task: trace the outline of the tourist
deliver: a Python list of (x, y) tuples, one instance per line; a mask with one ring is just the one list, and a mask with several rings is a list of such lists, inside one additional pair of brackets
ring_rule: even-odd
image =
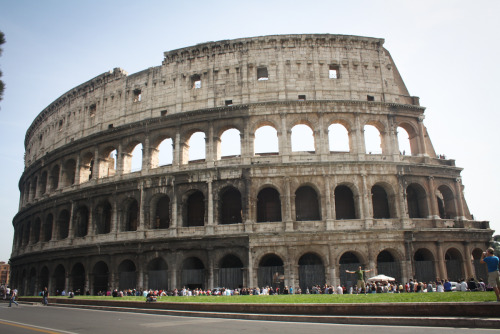
[(497, 301), (500, 302), (500, 285), (499, 262), (499, 258), (494, 255), (494, 249), (491, 247), (484, 252), (482, 254), (480, 262), (487, 265), (488, 273), (488, 284), (493, 287), (497, 298)]
[(351, 274), (355, 274), (357, 279), (357, 287), (356, 291), (358, 295), (359, 291), (357, 290), (363, 290), (364, 288), (365, 295), (367, 294), (365, 280), (365, 274), (373, 270), (369, 269), (371, 270), (362, 270), (362, 268), (360, 265), (357, 271), (352, 271), (346, 270), (346, 272)]
[(42, 303), (44, 306), (48, 306), (48, 299), (49, 293), (47, 288), (46, 286), (42, 292)]
[(9, 302), (9, 307), (11, 307), (13, 302), (14, 304), (15, 302), (16, 306), (20, 306), (19, 305), (16, 301), (17, 293), (17, 289), (11, 289), (11, 292)]

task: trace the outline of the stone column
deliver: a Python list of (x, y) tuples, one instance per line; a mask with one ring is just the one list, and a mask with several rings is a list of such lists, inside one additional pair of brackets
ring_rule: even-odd
[(74, 237), (74, 231), (73, 233), (74, 227), (74, 216), (75, 202), (73, 201), (71, 201), (70, 217), (68, 235), (68, 239), (72, 240)]
[(91, 175), (92, 175), (91, 179), (98, 179), (101, 177), (101, 173), (100, 169), (101, 161), (100, 157), (99, 148), (96, 146), (94, 149), (94, 164), (92, 167), (92, 171)]
[(146, 207), (145, 199), (144, 186), (144, 182), (141, 181), (139, 184), (140, 193), (139, 204), (139, 225), (137, 228), (138, 231), (143, 231), (145, 228), (145, 205)]
[(445, 279), (447, 278), (447, 274), (446, 265), (443, 252), (442, 249), (442, 243), (439, 241), (436, 242), (437, 258), (437, 263), (438, 275), (440, 279)]
[(366, 229), (370, 229), (373, 225), (373, 220), (370, 208), (370, 204), (371, 202), (369, 198), (372, 192), (368, 190), (368, 188), (366, 178), (366, 172), (362, 172), (361, 174), (362, 180), (362, 191), (363, 193), (361, 197), (362, 201), (363, 211), (363, 216), (365, 217), (361, 217), (365, 220), (365, 227)]
[(286, 121), (286, 115), (287, 114), (284, 113), (280, 114), (281, 120), (281, 128), (278, 134), (279, 140), (279, 152), (282, 157), (282, 161), (284, 162), (288, 162), (289, 161), (289, 157), (291, 153), (291, 131), (288, 131)]
[[(285, 206), (285, 216), (284, 214), (285, 230), (288, 231), (293, 231), (294, 229), (293, 224), (292, 211), (291, 207), (292, 205), (291, 201), (293, 200), (291, 195), (290, 184), (290, 180), (289, 176), (284, 178), (285, 191), (282, 202), (284, 202)], [(292, 197), (295, 198), (295, 196)]]
[(172, 165), (174, 166), (178, 166), (184, 162), (181, 160), (182, 154), (181, 150), (181, 146), (180, 142), (181, 138), (180, 133), (178, 128), (175, 135), (175, 139), (173, 143), (174, 149), (173, 147), (173, 152)]
[(466, 220), (464, 207), (463, 200), (462, 186), (461, 182), (461, 178), (456, 178), (455, 181), (455, 190), (456, 194), (455, 199), (456, 197), (457, 211), (457, 218), (462, 220)]
[(141, 168), (144, 173), (148, 173), (151, 168), (151, 151), (149, 135), (147, 135), (144, 140), (144, 142), (142, 150), (142, 168)]
[(123, 152), (122, 143), (119, 143), (118, 146), (116, 156), (116, 175), (123, 175), (124, 169)]
[(211, 175), (207, 181), (207, 186), (208, 190), (207, 192), (208, 198), (206, 204), (207, 202), (207, 225), (206, 230), (207, 234), (213, 234), (214, 232), (214, 206), (212, 181)]
[(418, 126), (419, 146), (419, 156), (428, 156), (428, 155), (425, 143), (425, 131), (423, 123), (424, 117), (423, 115), (422, 115), (418, 117)]
[(440, 218), (438, 206), (437, 208), (437, 202), (435, 192), (435, 188), (434, 177), (429, 175), (428, 180), (429, 192), (427, 196), (430, 210), (429, 214), (429, 218), (434, 219), (438, 219)]
[(464, 258), (465, 264), (465, 278), (467, 279), (474, 276), (474, 269), (472, 263), (473, 262), (472, 255), (470, 248), (470, 242), (468, 241), (464, 241), (464, 248), (465, 260)]

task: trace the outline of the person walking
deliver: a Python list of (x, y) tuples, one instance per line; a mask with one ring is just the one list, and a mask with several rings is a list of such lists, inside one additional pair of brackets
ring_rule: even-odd
[(497, 301), (500, 302), (500, 283), (499, 262), (499, 258), (494, 255), (494, 249), (491, 247), (484, 252), (483, 252), (481, 257), (480, 262), (487, 265), (488, 273), (488, 284), (493, 287), (497, 298)]
[(359, 290), (364, 290), (366, 296), (367, 293), (366, 288), (365, 277), (365, 273), (367, 273), (371, 271), (371, 269), (369, 270), (362, 270), (362, 268), (360, 265), (357, 271), (352, 271), (346, 270), (346, 272), (352, 274), (356, 274), (357, 280), (357, 285), (356, 294), (360, 293), (359, 292)]
[(42, 304), (46, 306), (48, 306), (48, 299), (49, 293), (47, 288), (46, 286), (42, 292)]
[(15, 303), (18, 307), (19, 305), (16, 301), (17, 293), (17, 289), (13, 289), (12, 287), (11, 292), (11, 293), (9, 301), (9, 307), (13, 306), (12, 305), (12, 303)]

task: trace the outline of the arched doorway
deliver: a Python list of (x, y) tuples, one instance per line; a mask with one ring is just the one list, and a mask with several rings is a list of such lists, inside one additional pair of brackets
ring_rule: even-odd
[(156, 258), (149, 262), (148, 267), (148, 284), (147, 288), (157, 290), (168, 290), (169, 287), (168, 282), (168, 268), (166, 262), (161, 258)]
[(258, 193), (257, 200), (257, 222), (278, 222), (282, 220), (280, 195), (276, 189), (268, 187), (263, 189)]
[(378, 254), (377, 259), (377, 274), (383, 274), (395, 278), (397, 282), (402, 282), (401, 269), (400, 262), (397, 262), (393, 255), (388, 250), (384, 250)]
[(99, 292), (103, 293), (105, 295), (109, 288), (109, 271), (108, 267), (106, 263), (102, 261), (100, 261), (95, 264), (93, 271), (93, 293), (95, 294), (99, 294)]
[(282, 259), (278, 256), (274, 254), (268, 254), (262, 258), (259, 264), (258, 271), (258, 287), (265, 287), (267, 286), (275, 288), (279, 287), (281, 291), (283, 291), (284, 285), (284, 268)]
[(308, 186), (301, 186), (295, 193), (295, 201), (296, 221), (310, 221), (321, 220), (320, 210), (318, 196), (316, 192), (312, 187)]
[(62, 265), (58, 265), (54, 270), (53, 279), (54, 277), (56, 295), (58, 295), (63, 291), (65, 290), (65, 279), (66, 273), (64, 268)]
[(239, 288), (243, 288), (243, 264), (241, 260), (235, 255), (230, 254), (223, 257), (220, 263), (219, 276), (219, 286), (231, 289)]
[(184, 260), (182, 270), (182, 276), (181, 280), (182, 286), (190, 289), (194, 289), (199, 288), (204, 289), (205, 281), (205, 267), (200, 259), (196, 257), (191, 257)]
[(308, 288), (311, 292), (312, 287), (316, 285), (323, 286), (325, 283), (325, 270), (323, 262), (319, 256), (315, 254), (311, 253), (306, 254), (302, 255), (298, 262), (299, 266), (299, 286), (304, 294)]
[(357, 271), (362, 264), (360, 260), (356, 254), (352, 252), (345, 252), (341, 257), (339, 261), (339, 273), (341, 284), (347, 288), (351, 286), (356, 286), (357, 282), (356, 275), (347, 273), (346, 270), (351, 271)]
[(487, 268), (485, 264), (480, 263), (481, 256), (483, 251), (482, 249), (476, 248), (472, 253), (473, 263), (475, 274), (476, 279), (484, 279), (482, 280), (486, 282), (488, 273)]
[(414, 280), (421, 282), (428, 282), (436, 280), (436, 274), (435, 270), (434, 257), (432, 253), (427, 249), (418, 249), (414, 255), (414, 261), (415, 271)]
[(77, 295), (84, 295), (85, 293), (85, 270), (82, 264), (78, 263), (73, 266), (73, 268), (71, 272), (71, 283), (72, 289), (76, 296)]
[(119, 278), (119, 290), (125, 290), (132, 289), (136, 288), (136, 267), (134, 263), (130, 260), (125, 260), (120, 263), (118, 268)]
[(461, 279), (465, 279), (464, 274), (463, 265), (463, 261), (461, 253), (455, 248), (450, 248), (445, 255), (446, 266), (448, 279), (451, 281), (458, 281)]

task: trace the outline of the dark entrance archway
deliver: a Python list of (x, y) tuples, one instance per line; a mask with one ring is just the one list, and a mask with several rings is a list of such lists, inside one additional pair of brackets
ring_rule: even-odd
[(463, 261), (461, 253), (455, 248), (450, 248), (445, 255), (446, 266), (448, 279), (451, 281), (458, 281), (461, 279), (465, 279), (464, 275), (463, 266)]
[(66, 274), (65, 269), (63, 265), (58, 265), (55, 269), (53, 274), (53, 278), (55, 283), (55, 287), (56, 295), (60, 294), (64, 289), (65, 291), (65, 282)]
[(148, 267), (148, 289), (161, 290), (168, 290), (169, 286), (168, 281), (168, 268), (166, 262), (161, 258), (156, 258), (149, 262)]
[(436, 275), (435, 268), (434, 257), (431, 252), (427, 249), (420, 249), (415, 252), (414, 257), (415, 274), (414, 277), (416, 281), (423, 282), (428, 282), (436, 280)]
[(231, 254), (224, 256), (220, 263), (219, 276), (219, 286), (231, 289), (239, 288), (243, 288), (243, 264), (241, 260), (235, 255)]
[(307, 253), (300, 257), (298, 262), (299, 266), (299, 286), (304, 294), (308, 288), (311, 292), (313, 286), (318, 285), (321, 287), (325, 285), (325, 270), (323, 262), (319, 256), (315, 254), (311, 253)]
[(280, 195), (276, 189), (268, 187), (261, 190), (257, 197), (257, 222), (278, 222), (282, 220)]
[(281, 258), (274, 254), (269, 254), (264, 256), (261, 260), (259, 264), (258, 273), (258, 287), (265, 287), (267, 286), (275, 288), (279, 287), (282, 292), (284, 288), (284, 269), (283, 262)]
[(357, 271), (362, 264), (360, 260), (356, 254), (352, 252), (345, 252), (341, 257), (339, 261), (339, 269), (340, 273), (339, 273), (341, 284), (347, 288), (351, 286), (356, 286), (357, 282), (356, 275), (347, 273), (346, 270), (351, 271)]
[(109, 271), (108, 267), (106, 263), (102, 261), (98, 261), (95, 265), (93, 269), (93, 294), (105, 293), (108, 291), (109, 287)]
[(118, 268), (119, 276), (119, 290), (125, 290), (132, 289), (136, 288), (136, 267), (134, 263), (130, 260), (125, 260), (120, 263)]
[(400, 263), (396, 261), (393, 255), (389, 251), (385, 250), (378, 254), (377, 259), (377, 274), (383, 274), (395, 278), (397, 282), (402, 282), (401, 267)]
[(205, 281), (205, 267), (200, 259), (196, 257), (191, 257), (183, 260), (182, 275), (182, 280), (181, 280), (183, 287), (191, 289), (195, 289), (197, 288), (204, 289)]
[(75, 295), (81, 295), (85, 294), (85, 270), (82, 264), (78, 263), (73, 266), (73, 268), (71, 272), (71, 282), (72, 290), (74, 291)]

